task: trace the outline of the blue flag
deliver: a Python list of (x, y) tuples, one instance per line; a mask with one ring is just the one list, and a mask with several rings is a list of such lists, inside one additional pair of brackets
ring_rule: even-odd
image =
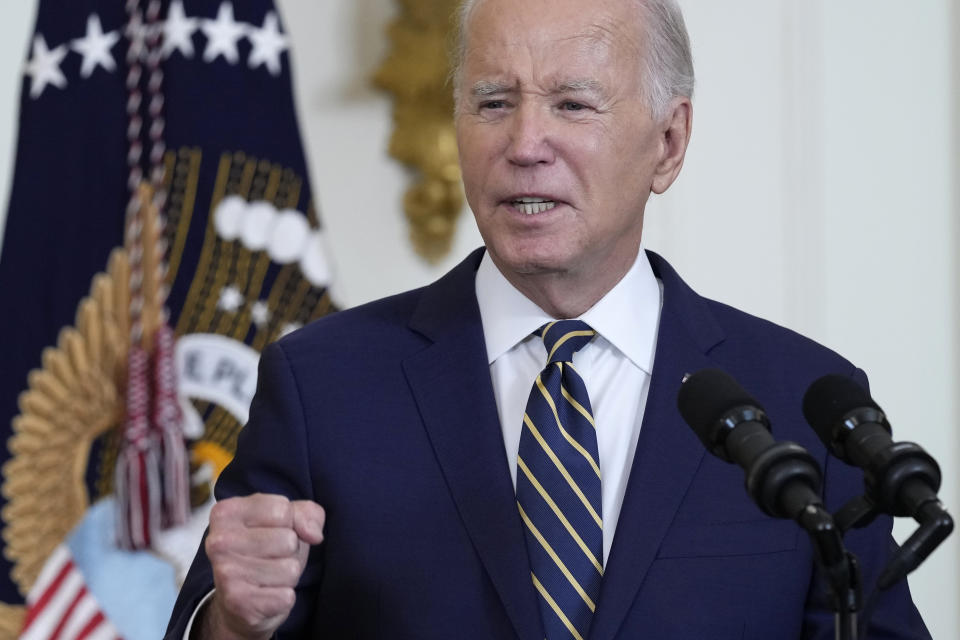
[[(0, 262), (0, 286), (6, 311), (0, 317), (0, 420), (10, 447), (3, 470), (3, 557), (0, 567), (1, 630), (23, 629), (24, 637), (47, 637), (58, 631), (136, 638), (161, 637), (180, 580), (205, 524), (212, 480), (231, 457), (255, 387), (257, 354), (268, 342), (332, 310), (323, 233), (313, 202), (292, 97), (288, 40), (273, 2), (266, 0), (140, 0), (41, 0), (24, 71), (15, 172)], [(157, 524), (146, 550), (130, 551), (118, 547), (115, 466), (131, 440), (129, 424), (132, 415), (131, 346), (166, 322), (173, 330), (171, 399), (188, 444), (190, 519), (177, 527)], [(149, 372), (148, 388), (162, 389), (162, 363)], [(143, 204), (139, 217), (130, 218), (131, 202)]]

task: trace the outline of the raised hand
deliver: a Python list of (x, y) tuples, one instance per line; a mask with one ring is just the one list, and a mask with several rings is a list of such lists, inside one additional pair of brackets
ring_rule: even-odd
[[(263, 494), (221, 500), (212, 508), (205, 550), (213, 569), (216, 592), (202, 613), (199, 632), (202, 638), (259, 640), (271, 637), (289, 614), (295, 602), (295, 588), (304, 569), (310, 546), (321, 543), (325, 515), (321, 506), (309, 500), (291, 501), (283, 496)], [(193, 637), (198, 629), (195, 623)]]

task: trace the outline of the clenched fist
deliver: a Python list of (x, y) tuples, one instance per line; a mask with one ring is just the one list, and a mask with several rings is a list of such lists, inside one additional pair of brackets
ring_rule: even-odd
[(216, 590), (203, 615), (201, 633), (203, 638), (238, 638), (253, 640), (269, 638), (288, 616), (295, 602), (295, 587), (304, 569), (310, 547), (323, 540), (324, 511), (318, 504), (308, 500), (292, 501), (279, 495), (255, 494), (221, 501), (212, 508), (205, 550), (212, 566)]

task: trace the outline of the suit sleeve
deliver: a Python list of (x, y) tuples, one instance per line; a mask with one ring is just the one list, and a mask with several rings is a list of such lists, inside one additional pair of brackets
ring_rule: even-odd
[[(861, 604), (865, 606), (858, 620), (860, 636), (872, 640), (886, 639), (909, 640), (929, 640), (930, 636), (911, 598), (907, 582), (902, 581), (884, 592), (875, 592), (877, 580), (898, 548), (891, 535), (893, 518), (881, 514), (866, 528), (850, 530), (844, 537), (845, 547), (859, 559), (862, 584)], [(864, 493), (864, 479), (863, 472), (828, 454), (824, 468), (825, 504), (833, 514), (851, 499)], [(834, 623), (830, 598), (825, 579), (819, 571), (815, 570), (808, 599), (803, 638), (814, 640), (829, 640), (834, 638)], [(851, 377), (864, 388), (868, 388), (867, 377), (861, 369), (855, 369)], [(863, 635), (863, 624), (867, 624), (868, 634)]]
[[(299, 386), (282, 346), (275, 343), (263, 350), (259, 366), (257, 388), (250, 410), (249, 420), (239, 434), (236, 455), (217, 480), (214, 493), (218, 500), (260, 492), (284, 495), (292, 500), (315, 499), (309, 464), (309, 443)], [(201, 543), (176, 602), (164, 640), (180, 640), (195, 609), (214, 586), (212, 568)], [(296, 603), (290, 615), (279, 631), (280, 636), (306, 629), (323, 573), (322, 544), (311, 550), (307, 565), (298, 585)]]

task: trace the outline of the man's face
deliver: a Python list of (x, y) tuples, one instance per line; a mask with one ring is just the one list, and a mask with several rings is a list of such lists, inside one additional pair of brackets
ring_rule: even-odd
[(660, 174), (668, 146), (664, 142), (664, 127), (654, 122), (641, 90), (643, 46), (635, 3), (623, 0), (481, 0), (468, 21), (456, 125), (465, 192), (490, 255), (507, 278), (553, 272), (587, 279), (619, 270), (618, 279), (635, 258), (641, 236), (644, 207), (649, 193), (666, 189)]

